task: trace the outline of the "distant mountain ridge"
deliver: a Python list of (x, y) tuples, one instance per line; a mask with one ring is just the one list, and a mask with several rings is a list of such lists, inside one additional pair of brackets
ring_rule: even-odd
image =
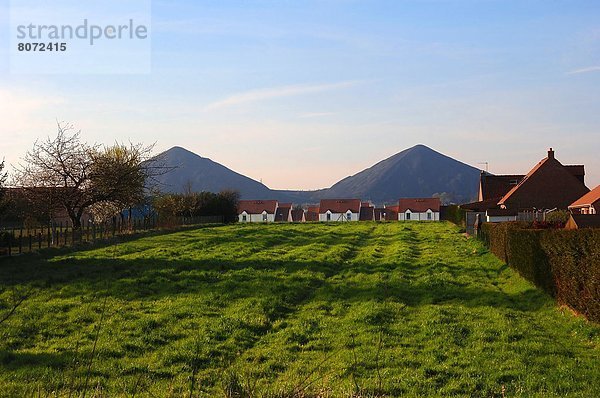
[(176, 146), (158, 155), (164, 165), (174, 169), (171, 171), (157, 178), (161, 185), (161, 190), (173, 193), (181, 193), (186, 190), (186, 186), (191, 184), (191, 188), (195, 191), (203, 191), (218, 192), (227, 189), (238, 190), (245, 197), (255, 197), (261, 199), (269, 197), (271, 190), (263, 184), (243, 175), (207, 158), (202, 157), (182, 147)]
[(165, 165), (175, 169), (171, 172), (159, 177), (164, 192), (183, 192), (190, 183), (193, 190), (217, 192), (226, 189), (237, 189), (243, 199), (276, 199), (280, 201), (299, 203), (314, 203), (323, 198), (358, 198), (372, 201), (379, 204), (395, 202), (401, 197), (430, 197), (435, 194), (443, 194), (447, 198), (456, 202), (465, 202), (474, 199), (477, 193), (480, 170), (435, 151), (424, 145), (417, 145), (398, 153), (354, 175), (345, 178), (326, 189), (311, 191), (281, 190), (272, 190), (260, 182), (245, 176), (207, 158), (202, 157), (181, 147), (174, 147), (159, 155)]
[(398, 153), (352, 176), (342, 179), (326, 191), (326, 197), (356, 197), (377, 202), (386, 201), (395, 201), (401, 197), (429, 197), (435, 194), (445, 193), (448, 197), (458, 201), (468, 201), (475, 196), (478, 186), (480, 170), (435, 151), (424, 145), (417, 145)]

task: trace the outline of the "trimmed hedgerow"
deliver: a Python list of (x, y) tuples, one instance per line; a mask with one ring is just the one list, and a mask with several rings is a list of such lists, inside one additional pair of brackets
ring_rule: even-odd
[(451, 222), (461, 227), (465, 227), (466, 222), (465, 218), (466, 214), (466, 211), (462, 209), (457, 205), (449, 205), (445, 206), (442, 206), (440, 210), (441, 212), (440, 217), (442, 220), (446, 220)]
[(541, 236), (547, 232), (547, 230), (533, 229), (515, 229), (513, 228), (506, 233), (508, 264), (515, 269), (525, 278), (554, 297), (555, 295), (555, 284), (551, 264), (545, 251), (540, 242)]
[(592, 320), (600, 322), (600, 229), (582, 229), (578, 230), (544, 231), (540, 236), (540, 245), (548, 260), (551, 265), (555, 288), (555, 295), (559, 303), (565, 304)]
[(490, 251), (503, 261), (508, 263), (508, 232), (511, 230), (515, 230), (527, 228), (532, 224), (525, 222), (506, 222), (504, 223), (484, 223), (481, 228), (480, 237), (486, 244), (489, 247)]
[(542, 229), (527, 229), (527, 223), (502, 223), (498, 224), (483, 224), (481, 237), (493, 253), (531, 282), (557, 299), (560, 304), (565, 304), (593, 321), (600, 322), (600, 230), (596, 229), (568, 230)]

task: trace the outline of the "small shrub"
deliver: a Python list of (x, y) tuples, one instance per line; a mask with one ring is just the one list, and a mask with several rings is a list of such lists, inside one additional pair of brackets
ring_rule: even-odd
[(553, 224), (559, 226), (564, 226), (568, 221), (570, 217), (570, 212), (567, 210), (557, 210), (546, 214), (545, 221), (551, 224)]

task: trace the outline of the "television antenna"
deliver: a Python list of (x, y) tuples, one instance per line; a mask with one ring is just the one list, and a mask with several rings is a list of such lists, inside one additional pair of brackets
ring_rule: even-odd
[(489, 172), (489, 163), (487, 162), (479, 162), (476, 164), (481, 165), (485, 165), (485, 171), (488, 172)]

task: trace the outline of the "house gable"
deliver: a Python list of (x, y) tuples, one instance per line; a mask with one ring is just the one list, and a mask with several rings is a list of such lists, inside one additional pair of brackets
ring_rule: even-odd
[(554, 153), (551, 148), (548, 153), (548, 157), (539, 162), (523, 179), (520, 183), (511, 189), (498, 203), (502, 208), (525, 209), (549, 209), (556, 208), (565, 209), (575, 200), (589, 191), (587, 187), (571, 172), (561, 164), (558, 160), (554, 158)]

